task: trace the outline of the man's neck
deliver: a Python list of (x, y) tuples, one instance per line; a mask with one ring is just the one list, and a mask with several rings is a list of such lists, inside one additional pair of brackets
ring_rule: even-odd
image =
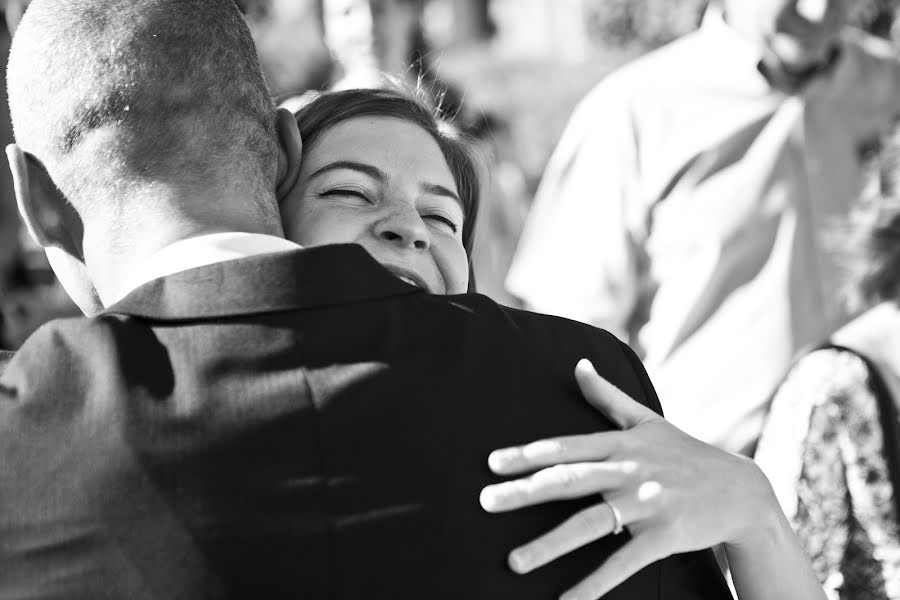
[(828, 73), (840, 58), (840, 50), (839, 46), (834, 46), (822, 61), (802, 67), (794, 67), (781, 63), (772, 53), (766, 53), (758, 67), (761, 73), (773, 87), (788, 93), (795, 93), (803, 89), (815, 79)]
[(724, 23), (759, 53), (759, 61), (757, 68), (773, 88), (789, 93), (795, 93), (801, 90), (811, 81), (817, 77), (826, 73), (834, 66), (840, 55), (840, 44), (836, 41), (817, 61), (801, 64), (792, 64), (786, 63), (769, 48), (763, 37), (751, 27), (742, 27), (742, 24), (731, 19), (723, 6), (712, 5), (709, 11), (717, 11)]
[(179, 241), (210, 234), (230, 232), (242, 232), (284, 237), (280, 223), (272, 223), (260, 218), (249, 218), (245, 215), (236, 215), (241, 218), (230, 218), (223, 212), (213, 219), (171, 218), (162, 218), (146, 215), (139, 219), (133, 219), (129, 225), (120, 226), (115, 229), (100, 224), (93, 230), (86, 228), (84, 249), (87, 268), (99, 296), (104, 305), (108, 306), (119, 298), (121, 285), (149, 258), (164, 248)]

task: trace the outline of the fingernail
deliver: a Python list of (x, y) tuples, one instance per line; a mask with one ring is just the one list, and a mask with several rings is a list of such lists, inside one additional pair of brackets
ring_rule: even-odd
[(501, 470), (512, 462), (517, 454), (517, 450), (514, 448), (499, 449), (491, 453), (488, 458), (488, 463), (490, 468), (495, 471)]
[(484, 510), (491, 512), (497, 509), (499, 504), (499, 497), (490, 486), (482, 489), (479, 499), (481, 505)]
[(513, 571), (519, 574), (525, 574), (531, 570), (531, 562), (527, 554), (519, 549), (514, 551), (509, 554), (509, 565)]

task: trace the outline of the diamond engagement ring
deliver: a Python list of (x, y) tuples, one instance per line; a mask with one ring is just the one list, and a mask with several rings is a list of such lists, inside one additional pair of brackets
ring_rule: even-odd
[(621, 533), (624, 529), (623, 517), (619, 509), (613, 504), (608, 500), (604, 502), (609, 508), (612, 514), (614, 523), (613, 526), (612, 535), (617, 535)]

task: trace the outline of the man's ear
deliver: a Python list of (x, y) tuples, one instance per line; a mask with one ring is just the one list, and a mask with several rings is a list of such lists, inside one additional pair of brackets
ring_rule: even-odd
[(57, 248), (83, 262), (83, 223), (80, 216), (57, 187), (43, 165), (33, 156), (14, 144), (6, 146), (6, 151), (12, 173), (16, 198), (19, 211), (29, 233), (38, 245), (45, 249)]
[(86, 268), (83, 249), (84, 227), (81, 218), (54, 183), (43, 165), (33, 156), (25, 152), (15, 144), (5, 147), (13, 177), (16, 199), (21, 216), (31, 236), (45, 251), (52, 267), (63, 287), (75, 303), (90, 317), (104, 309)]
[(276, 196), (279, 203), (287, 196), (296, 184), (300, 172), (302, 151), (302, 141), (296, 119), (290, 111), (284, 108), (278, 108), (276, 113), (277, 117), (276, 124), (279, 141), (279, 150), (276, 189)]

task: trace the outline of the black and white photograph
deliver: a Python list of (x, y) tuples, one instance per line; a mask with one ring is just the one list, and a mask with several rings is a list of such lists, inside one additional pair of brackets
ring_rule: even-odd
[(900, 600), (900, 0), (0, 0), (0, 53), (4, 67), (0, 138), (7, 159), (0, 167), (0, 600)]

